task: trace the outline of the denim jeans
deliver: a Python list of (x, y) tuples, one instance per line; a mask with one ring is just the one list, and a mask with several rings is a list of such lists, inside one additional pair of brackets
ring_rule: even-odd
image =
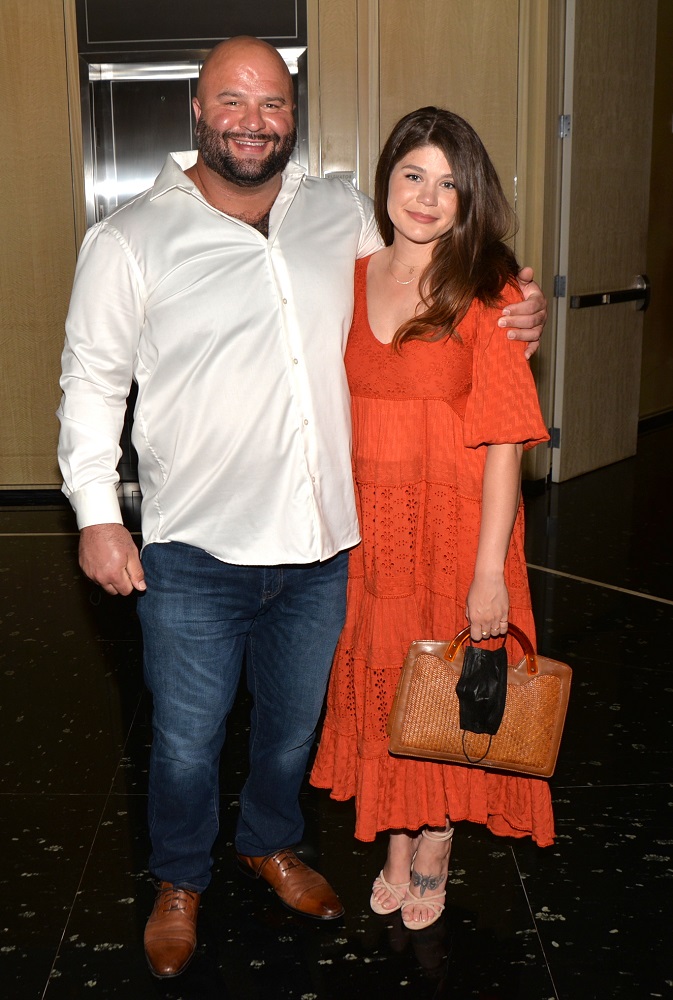
[(221, 562), (200, 549), (178, 542), (147, 545), (142, 556), (147, 588), (137, 601), (143, 634), (145, 681), (153, 696), (153, 741), (150, 760), (148, 819), (152, 846), (150, 869), (155, 878), (200, 892), (210, 883), (211, 853), (219, 825), (218, 768), (228, 718), (245, 661), (248, 686), (254, 700), (249, 747), (250, 770), (241, 795), (235, 850), (246, 855), (265, 855), (298, 842), (304, 831), (298, 798), (324, 697), (334, 649), (344, 621), (348, 554), (344, 552), (320, 564), (271, 566), (237, 566)]

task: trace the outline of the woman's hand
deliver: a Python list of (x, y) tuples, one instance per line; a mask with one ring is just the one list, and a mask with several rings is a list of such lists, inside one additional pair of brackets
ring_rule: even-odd
[(483, 639), (505, 634), (508, 628), (509, 598), (503, 574), (498, 573), (491, 575), (475, 576), (470, 587), (467, 598), (466, 616), (470, 624), (470, 633), (472, 641), (479, 641)]

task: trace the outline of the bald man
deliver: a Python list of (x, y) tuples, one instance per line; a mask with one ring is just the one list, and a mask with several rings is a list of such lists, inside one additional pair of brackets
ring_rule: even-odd
[[(249, 771), (241, 796), (235, 848), (242, 870), (271, 884), (286, 908), (323, 921), (340, 917), (344, 908), (325, 879), (302, 862), (292, 850), (304, 833), (298, 798), (325, 692), (333, 652), (344, 618), (348, 550), (360, 540), (351, 479), (349, 398), (342, 358), (352, 313), (354, 261), (380, 247), (370, 201), (344, 183), (309, 177), (289, 159), (296, 141), (291, 77), (276, 50), (260, 40), (241, 36), (219, 44), (204, 62), (194, 104), (199, 154), (171, 154), (152, 188), (88, 231), (80, 254), (67, 323), (63, 365), (59, 455), (66, 492), (78, 517), (81, 569), (110, 594), (138, 593), (146, 682), (153, 697), (153, 731), (149, 783), (150, 868), (158, 893), (144, 936), (149, 969), (158, 977), (177, 976), (195, 953), (198, 903), (211, 878), (212, 850), (218, 830), (218, 770), (225, 729), (244, 664), (253, 702)], [(133, 432), (142, 492), (142, 559), (122, 520), (117, 494), (120, 433), (131, 380), (139, 385)], [(519, 339), (537, 340), (545, 302), (533, 284), (519, 314), (506, 321), (524, 328)]]

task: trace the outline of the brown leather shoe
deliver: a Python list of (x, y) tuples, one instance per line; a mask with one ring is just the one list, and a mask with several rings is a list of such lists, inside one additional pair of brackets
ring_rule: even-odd
[(157, 978), (168, 978), (177, 976), (187, 967), (193, 955), (196, 945), (196, 924), (200, 898), (200, 894), (186, 889), (176, 888), (169, 882), (162, 882), (157, 892), (153, 910), (146, 925), (144, 938), (145, 954), (151, 971)]
[(302, 862), (292, 850), (280, 850), (266, 856), (254, 856), (236, 855), (242, 871), (251, 877), (262, 878), (274, 889), (281, 901), (288, 909), (301, 915), (324, 920), (335, 919), (343, 915), (345, 909), (338, 897), (325, 878)]

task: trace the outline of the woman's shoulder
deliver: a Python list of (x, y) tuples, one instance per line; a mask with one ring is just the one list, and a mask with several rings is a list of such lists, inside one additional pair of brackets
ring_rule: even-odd
[(505, 284), (498, 294), (496, 301), (490, 305), (477, 298), (473, 299), (460, 326), (480, 325), (494, 322), (499, 318), (503, 308), (510, 304), (522, 301), (523, 297), (518, 283), (513, 276)]
[(523, 301), (523, 295), (517, 279), (511, 276), (506, 283), (500, 293), (500, 303), (496, 308), (500, 309), (505, 306), (512, 303)]
[(356, 282), (363, 281), (366, 277), (369, 267), (370, 262), (375, 255), (373, 253), (355, 260), (355, 274)]
[(356, 259), (355, 263), (354, 278), (354, 282), (356, 294), (362, 294), (366, 289), (368, 267), (371, 259), (372, 255), (368, 255), (368, 256)]
[(369, 268), (371, 262), (373, 267), (377, 267), (380, 260), (384, 259), (379, 256), (384, 248), (380, 248), (372, 253), (360, 258), (356, 259), (356, 270), (364, 271), (365, 273)]

